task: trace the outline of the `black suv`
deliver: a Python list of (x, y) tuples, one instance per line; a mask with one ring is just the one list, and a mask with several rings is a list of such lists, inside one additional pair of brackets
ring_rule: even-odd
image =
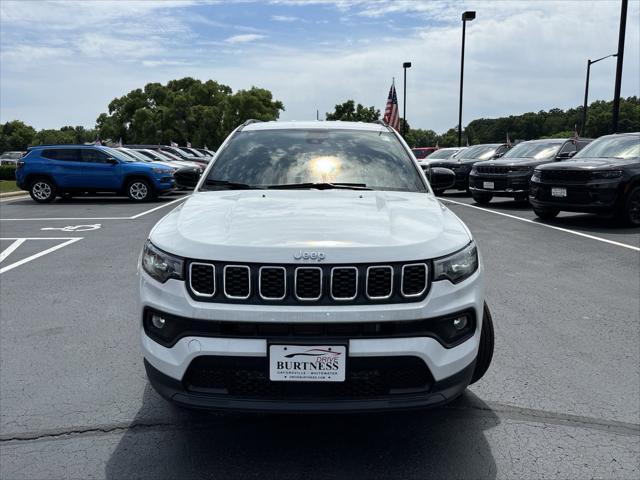
[(640, 132), (604, 136), (599, 138), (577, 154), (571, 161), (541, 166), (535, 169), (531, 180), (530, 195), (529, 199), (537, 216), (543, 219), (553, 218), (561, 211), (613, 214), (626, 223), (636, 226), (640, 226)]
[[(428, 162), (430, 167), (442, 167), (452, 170), (456, 176), (456, 182), (453, 188), (464, 191), (468, 190), (469, 186), (469, 174), (472, 168), (475, 163), (499, 157), (503, 155), (510, 147), (506, 144), (494, 143), (496, 144), (482, 144), (469, 147), (459, 152), (452, 158), (444, 160)], [(437, 194), (441, 194), (444, 190), (433, 190)]]
[(551, 139), (526, 141), (518, 144), (508, 151), (499, 159), (474, 164), (469, 177), (469, 188), (475, 201), (481, 204), (488, 204), (494, 196), (512, 197), (517, 201), (528, 201), (529, 181), (532, 175), (534, 168), (542, 164), (562, 160), (569, 159), (589, 143), (592, 139), (581, 138), (573, 139)]

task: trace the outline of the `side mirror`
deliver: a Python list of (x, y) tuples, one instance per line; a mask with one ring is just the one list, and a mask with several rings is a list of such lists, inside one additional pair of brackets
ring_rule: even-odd
[(569, 152), (565, 152), (561, 153), (556, 156), (556, 160), (563, 160), (571, 158), (578, 152), (576, 151), (571, 151)]
[(454, 187), (456, 179), (455, 173), (451, 170), (446, 168), (438, 167), (432, 167), (429, 171), (428, 176), (431, 186), (433, 190), (445, 190)]
[(493, 159), (496, 159), (502, 157), (504, 155), (504, 151), (503, 153), (496, 153), (493, 157)]
[(119, 163), (116, 158), (111, 157), (107, 158), (106, 164), (107, 163), (113, 165), (115, 165)]

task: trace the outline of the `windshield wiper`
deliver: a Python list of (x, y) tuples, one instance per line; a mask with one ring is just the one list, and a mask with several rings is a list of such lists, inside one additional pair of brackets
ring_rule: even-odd
[(308, 182), (306, 183), (283, 184), (277, 185), (271, 185), (266, 188), (273, 189), (317, 189), (321, 190), (332, 189), (340, 189), (363, 190), (373, 190), (363, 183), (354, 183), (338, 182), (334, 183), (324, 182)]
[(258, 187), (247, 184), (222, 180), (207, 179), (204, 185), (216, 186), (223, 187), (223, 188), (240, 190), (249, 189), (256, 189), (260, 187)]

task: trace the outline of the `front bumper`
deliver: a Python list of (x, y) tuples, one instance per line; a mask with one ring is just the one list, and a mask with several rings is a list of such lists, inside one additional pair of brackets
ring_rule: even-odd
[[(492, 175), (480, 174), (478, 175), (470, 175), (469, 180), (469, 190), (472, 192), (478, 192), (490, 194), (494, 196), (504, 196), (509, 197), (525, 195), (529, 194), (529, 181), (531, 174), (514, 176), (506, 175)], [(492, 182), (495, 188), (486, 188), (486, 182)]]
[(189, 391), (182, 382), (164, 374), (154, 367), (145, 359), (144, 364), (149, 382), (162, 397), (182, 407), (194, 409), (255, 412), (290, 413), (314, 413), (325, 412), (330, 413), (372, 411), (382, 411), (404, 409), (430, 408), (445, 404), (459, 396), (470, 382), (474, 371), (475, 361), (456, 374), (434, 383), (428, 392), (420, 392), (375, 398), (351, 399), (291, 399), (283, 400), (231, 397), (227, 395), (201, 393)]
[[(475, 313), (476, 323), (474, 335), (449, 349), (433, 338), (427, 337), (392, 338), (341, 338), (337, 341), (348, 343), (348, 358), (395, 357), (412, 357), (422, 360), (434, 382), (429, 389), (421, 392), (375, 398), (317, 400), (265, 400), (206, 394), (189, 391), (184, 382), (188, 369), (194, 360), (201, 357), (215, 357), (254, 358), (267, 361), (268, 341), (265, 337), (235, 338), (208, 336), (183, 336), (172, 347), (165, 347), (153, 340), (141, 328), (141, 342), (150, 382), (160, 394), (179, 404), (199, 408), (281, 411), (344, 411), (435, 406), (455, 398), (469, 383), (478, 349), (484, 304), (482, 265), (474, 275), (457, 285), (444, 281), (433, 282), (428, 296), (418, 302), (398, 304), (373, 304), (341, 306), (315, 306), (257, 305), (200, 302), (191, 298), (183, 282), (174, 279), (160, 285), (143, 271), (139, 272), (141, 293), (140, 318), (148, 308), (174, 315), (207, 321), (259, 323), (296, 323), (305, 324), (337, 322), (361, 323), (426, 319), (450, 315), (470, 309)], [(331, 344), (327, 338), (317, 340), (316, 345)], [(286, 339), (294, 345), (296, 340)], [(316, 340), (307, 337), (307, 342)]]
[[(593, 213), (611, 213), (616, 209), (622, 188), (620, 178), (611, 180), (601, 180), (582, 183), (561, 184), (551, 183), (531, 182), (531, 186), (529, 200), (533, 207), (540, 208), (549, 208), (566, 211)], [(551, 192), (554, 187), (566, 188), (567, 197), (554, 197)]]

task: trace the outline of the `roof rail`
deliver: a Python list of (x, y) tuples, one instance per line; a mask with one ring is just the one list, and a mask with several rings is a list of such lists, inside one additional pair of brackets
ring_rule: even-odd
[(239, 130), (241, 130), (245, 127), (251, 124), (255, 123), (259, 123), (264, 122), (261, 120), (253, 119), (249, 119), (240, 125)]

